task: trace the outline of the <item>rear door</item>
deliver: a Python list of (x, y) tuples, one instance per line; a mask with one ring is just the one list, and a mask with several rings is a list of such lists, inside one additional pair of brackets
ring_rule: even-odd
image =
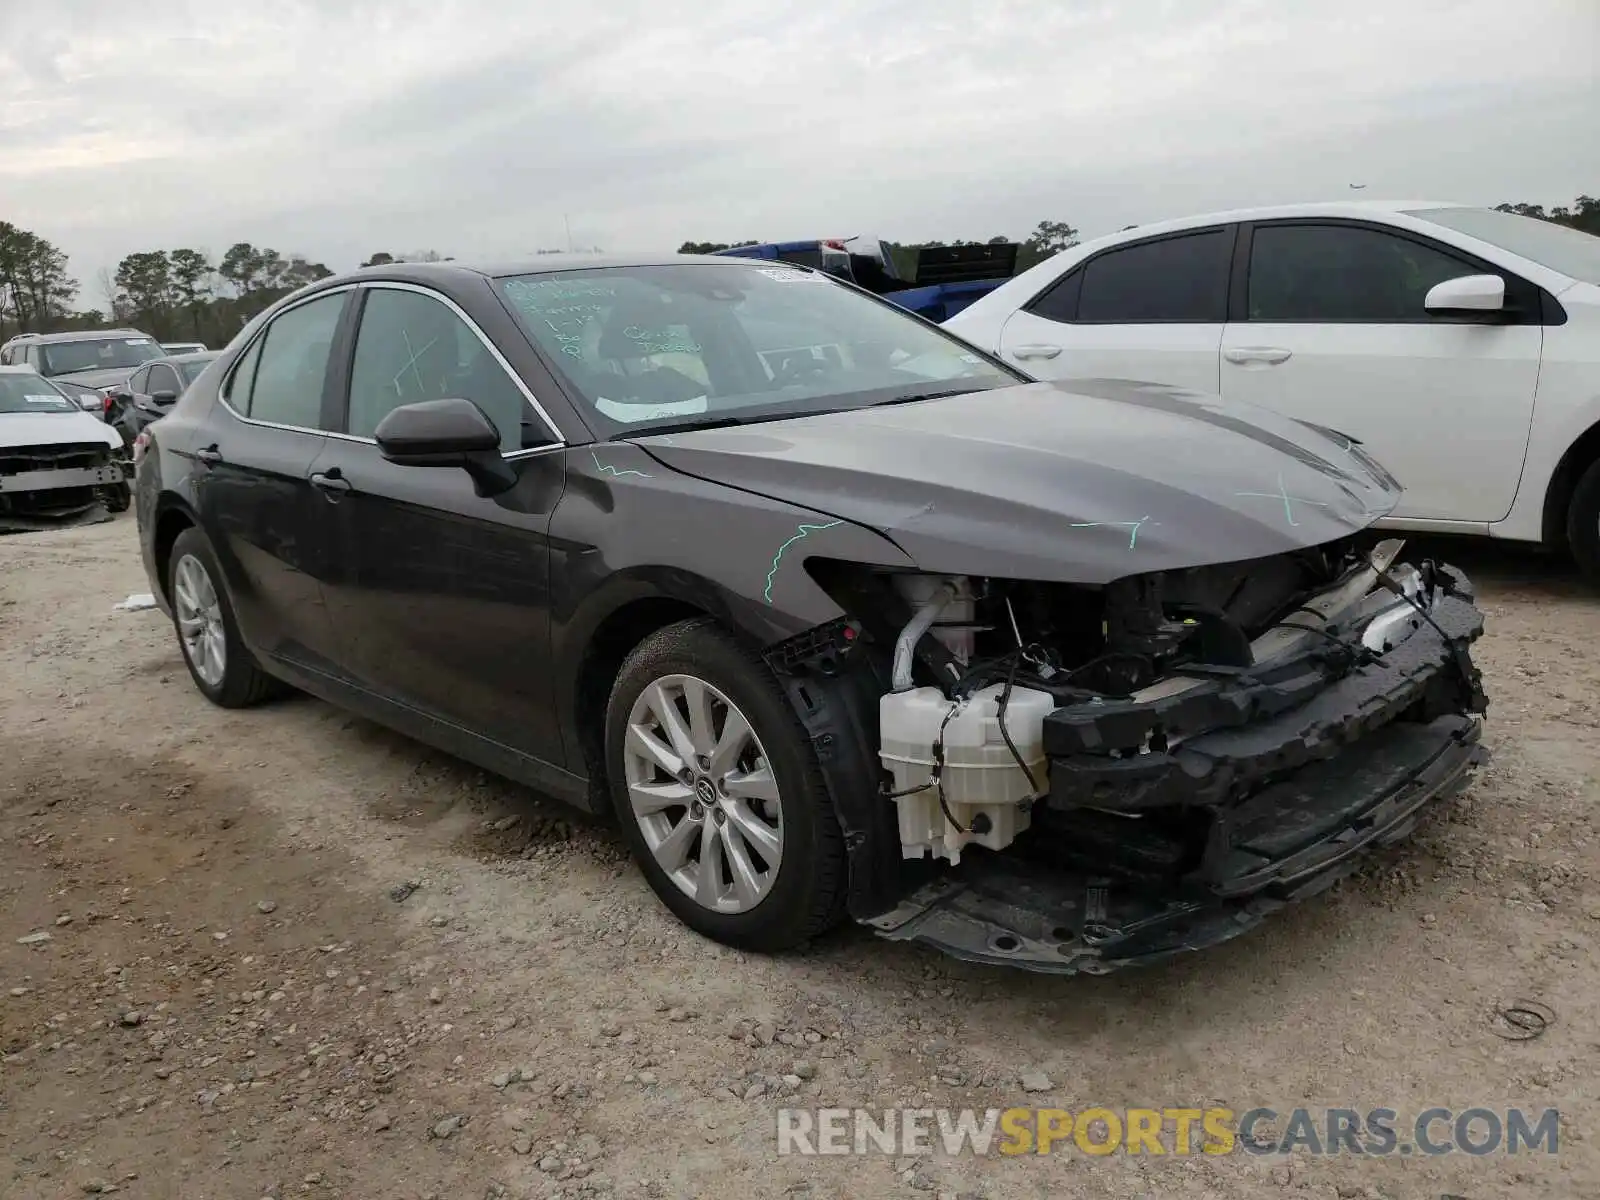
[[(457, 305), (440, 294), (408, 283), (365, 284), (350, 370), (347, 416), (314, 467), (320, 520), (339, 537), (338, 570), (329, 588), (335, 632), (357, 684), (383, 698), (545, 762), (560, 763), (565, 755), (556, 721), (550, 662), (550, 520), (565, 483), (565, 458), (559, 435), (531, 403), (531, 396), (484, 334)], [(399, 405), (444, 398), (468, 398), (502, 431), (502, 451), (520, 478), (515, 488), (494, 497), (480, 497), (463, 469), (398, 466), (383, 459), (373, 438), (377, 425)]]
[(327, 443), (325, 415), (340, 384), (331, 368), (334, 345), (348, 336), (344, 319), (352, 288), (318, 294), (278, 313), (255, 338), (222, 382), (221, 399), (197, 431), (190, 452), (196, 460), (195, 490), (200, 519), (219, 557), (244, 639), (255, 651), (327, 673), (337, 673), (332, 633), (321, 582), (329, 567), (332, 544), (323, 498), (310, 487), (311, 467)]
[[(1451, 247), (1411, 233), (1370, 223), (1322, 219), (1258, 223), (1243, 232), (1234, 302), (1222, 346), (1222, 391), (1227, 399), (1245, 401), (1331, 427), (1357, 439), (1396, 476), (1405, 490), (1394, 516), (1419, 520), (1490, 522), (1505, 517), (1516, 495), (1531, 425), (1543, 338), (1538, 287)], [(1423, 305), (1428, 291), (1443, 280), (1479, 273), (1496, 273), (1506, 279), (1508, 308), (1505, 314), (1430, 314)]]
[(1083, 261), (1005, 322), (1000, 341), (1000, 356), (1040, 379), (1117, 378), (1154, 382), (1210, 393), (1219, 391), (1219, 350), (1225, 322), (1235, 227), (1219, 226), (1165, 235), (1112, 247)]

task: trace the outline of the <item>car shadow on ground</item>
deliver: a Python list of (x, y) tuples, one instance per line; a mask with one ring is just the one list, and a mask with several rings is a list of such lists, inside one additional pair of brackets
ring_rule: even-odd
[(1467, 574), (1486, 598), (1511, 591), (1523, 597), (1546, 597), (1553, 600), (1600, 602), (1600, 586), (1584, 579), (1569, 555), (1529, 544), (1457, 536), (1407, 536), (1402, 558), (1406, 560), (1432, 559), (1458, 567)]

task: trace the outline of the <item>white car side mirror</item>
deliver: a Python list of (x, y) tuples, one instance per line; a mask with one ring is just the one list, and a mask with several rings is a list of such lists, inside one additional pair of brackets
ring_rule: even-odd
[(1505, 300), (1505, 282), (1501, 276), (1485, 274), (1456, 277), (1443, 281), (1431, 288), (1425, 297), (1424, 306), (1428, 312), (1490, 312), (1503, 310)]

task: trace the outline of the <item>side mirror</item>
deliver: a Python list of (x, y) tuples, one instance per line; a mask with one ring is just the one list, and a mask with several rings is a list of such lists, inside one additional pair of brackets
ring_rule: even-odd
[(1487, 313), (1504, 311), (1505, 301), (1505, 281), (1500, 275), (1482, 274), (1457, 277), (1443, 281), (1431, 288), (1425, 297), (1424, 306), (1428, 312), (1466, 312)]
[(151, 393), (151, 398), (155, 403), (163, 405), (170, 404), (176, 401), (178, 397), (178, 393), (174, 391), (165, 389)]
[(462, 468), (472, 477), (478, 495), (487, 497), (504, 492), (516, 484), (518, 476), (500, 455), (500, 433), (486, 415), (470, 399), (449, 398), (402, 405), (384, 416), (373, 435), (385, 460), (402, 466)]

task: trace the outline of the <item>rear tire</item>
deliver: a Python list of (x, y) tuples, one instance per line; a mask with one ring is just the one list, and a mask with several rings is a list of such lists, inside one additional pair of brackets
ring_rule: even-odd
[(1569, 548), (1580, 569), (1590, 582), (1600, 584), (1600, 460), (1588, 468), (1577, 484), (1568, 508), (1566, 532)]
[(847, 869), (842, 837), (810, 741), (766, 663), (704, 617), (664, 627), (641, 642), (623, 663), (607, 705), (604, 760), (614, 809), (633, 854), (658, 897), (689, 927), (716, 941), (742, 949), (771, 953), (793, 948), (835, 926), (843, 915)]
[(212, 547), (200, 529), (191, 527), (181, 532), (173, 544), (168, 567), (168, 595), (181, 651), (195, 685), (207, 699), (224, 708), (248, 708), (287, 690), (286, 686), (260, 669), (240, 638), (234, 610)]
[(132, 494), (130, 485), (125, 482), (105, 486), (102, 490), (102, 501), (107, 510), (112, 513), (120, 513), (128, 510), (131, 505)]

